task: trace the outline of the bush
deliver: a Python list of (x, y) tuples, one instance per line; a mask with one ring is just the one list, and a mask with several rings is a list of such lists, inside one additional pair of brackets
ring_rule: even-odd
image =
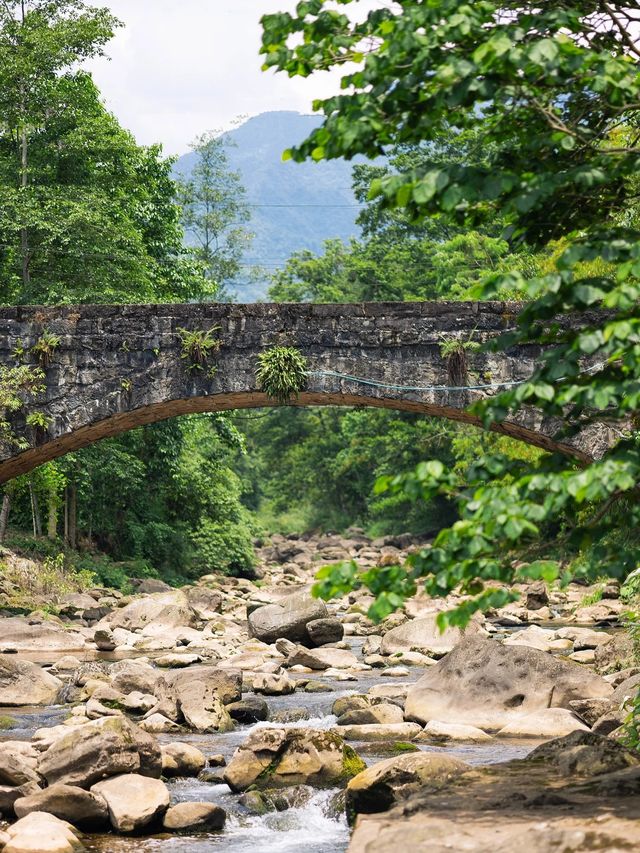
[(238, 577), (252, 577), (255, 565), (255, 557), (250, 529), (244, 524), (231, 525), (228, 523), (220, 524), (210, 519), (204, 519), (192, 537), (197, 550), (195, 562), (199, 567), (201, 575), (215, 572)]

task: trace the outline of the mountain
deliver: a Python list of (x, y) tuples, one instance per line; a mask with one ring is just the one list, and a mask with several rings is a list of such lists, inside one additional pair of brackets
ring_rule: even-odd
[[(346, 241), (360, 233), (356, 221), (358, 206), (351, 188), (352, 163), (341, 161), (298, 163), (281, 161), (284, 150), (302, 141), (322, 120), (318, 117), (287, 111), (262, 113), (227, 134), (234, 144), (227, 151), (231, 168), (241, 174), (253, 215), (249, 227), (256, 237), (244, 260), (248, 271), (263, 267), (265, 272), (257, 283), (241, 283), (235, 288), (239, 301), (255, 301), (266, 296), (269, 272), (283, 265), (292, 253), (304, 249), (319, 252), (327, 238), (339, 238)], [(196, 160), (194, 152), (180, 157), (175, 166), (176, 173), (188, 176)]]

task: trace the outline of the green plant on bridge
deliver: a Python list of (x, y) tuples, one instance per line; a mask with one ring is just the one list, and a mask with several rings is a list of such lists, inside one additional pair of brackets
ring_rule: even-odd
[(44, 389), (44, 373), (41, 368), (24, 365), (12, 368), (0, 367), (0, 444), (7, 445), (13, 448), (24, 449), (29, 446), (25, 439), (17, 437), (14, 433), (10, 421), (10, 415), (24, 408), (27, 398), (41, 393)]
[(47, 416), (44, 412), (37, 411), (29, 414), (26, 419), (27, 426), (31, 427), (37, 435), (44, 433), (47, 431), (52, 421), (51, 417)]
[[(198, 370), (204, 370), (211, 356), (219, 351), (222, 342), (216, 334), (219, 330), (219, 325), (207, 330), (190, 330), (183, 328), (176, 330), (181, 341), (181, 358), (187, 362), (187, 371), (192, 372)], [(207, 374), (211, 376), (211, 369)]]
[(465, 385), (468, 381), (469, 368), (468, 359), (468, 354), (479, 350), (481, 346), (479, 342), (473, 340), (473, 331), (467, 340), (463, 340), (456, 338), (442, 336), (442, 342), (440, 345), (440, 354), (447, 364), (449, 383), (454, 386), (460, 386)]
[(256, 372), (256, 378), (259, 389), (281, 404), (285, 404), (295, 397), (306, 387), (308, 374), (307, 361), (300, 351), (293, 347), (276, 346), (260, 354), (258, 358), (258, 366)]
[(41, 368), (46, 369), (50, 364), (54, 353), (61, 343), (61, 338), (45, 329), (42, 333), (40, 337), (31, 349), (32, 354), (35, 356)]

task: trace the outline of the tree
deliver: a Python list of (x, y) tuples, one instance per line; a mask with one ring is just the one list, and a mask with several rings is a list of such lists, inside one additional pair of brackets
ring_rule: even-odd
[(237, 277), (241, 269), (241, 259), (254, 236), (244, 227), (251, 217), (250, 210), (246, 202), (246, 192), (242, 184), (240, 174), (230, 170), (227, 149), (232, 143), (229, 138), (217, 132), (208, 132), (199, 137), (192, 146), (196, 161), (190, 176), (182, 179), (179, 185), (179, 200), (182, 207), (182, 221), (188, 238), (195, 243), (195, 256), (203, 266), (207, 280), (220, 289)]
[(200, 293), (205, 282), (195, 263), (185, 254), (170, 161), (162, 158), (160, 147), (141, 148), (104, 107), (92, 78), (76, 66), (85, 58), (101, 53), (117, 22), (106, 10), (93, 8), (77, 0), (0, 5), (0, 299), (10, 303), (155, 301), (192, 298)]
[[(548, 275), (528, 280), (518, 269), (482, 282), (477, 295), (486, 298), (505, 285), (525, 291), (530, 301), (519, 316), (517, 328), (493, 345), (544, 344), (547, 349), (530, 380), (476, 407), (487, 426), (529, 406), (564, 421), (566, 439), (603, 417), (618, 427), (618, 439), (603, 457), (584, 469), (561, 455), (548, 455), (533, 463), (486, 452), (477, 460), (465, 489), (439, 461), (421, 463), (413, 474), (387, 478), (378, 488), (402, 491), (419, 499), (441, 494), (459, 502), (461, 520), (438, 534), (433, 547), (411, 557), (408, 565), (360, 575), (354, 566), (326, 572), (319, 591), (327, 596), (364, 583), (377, 595), (372, 615), (383, 618), (422, 582), (431, 595), (445, 595), (456, 587), (471, 596), (457, 611), (441, 618), (463, 624), (475, 610), (505, 604), (513, 595), (503, 584), (523, 576), (551, 578), (566, 576), (571, 557), (587, 553), (599, 571), (622, 577), (637, 565), (637, 542), (622, 531), (640, 523), (640, 449), (633, 423), (640, 400), (640, 235), (636, 216), (620, 212), (635, 203), (635, 177), (640, 167), (638, 47), (635, 5), (616, 2), (541, 4), (489, 0), (465, 6), (454, 0), (403, 0), (356, 18), (345, 7), (356, 7), (359, 0), (341, 0), (339, 11), (323, 0), (300, 2), (294, 14), (282, 13), (263, 17), (265, 66), (304, 76), (350, 62), (340, 94), (316, 105), (325, 115), (324, 123), (288, 154), (296, 160), (381, 155), (389, 146), (432, 145), (450, 129), (453, 114), (457, 132), (476, 135), (489, 153), (485, 161), (429, 164), (378, 179), (370, 191), (384, 209), (401, 209), (411, 223), (438, 216), (458, 227), (476, 228), (494, 220), (504, 223), (505, 235), (537, 249), (553, 239), (564, 243)], [(550, 544), (542, 536), (545, 525), (560, 517), (565, 522)], [(574, 323), (558, 324), (554, 318), (573, 313)]]

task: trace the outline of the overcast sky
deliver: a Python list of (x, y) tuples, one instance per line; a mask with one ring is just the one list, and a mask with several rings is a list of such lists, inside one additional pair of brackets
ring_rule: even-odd
[(91, 69), (109, 107), (142, 144), (162, 142), (168, 154), (184, 153), (195, 136), (205, 131), (229, 127), (235, 117), (285, 109), (310, 113), (312, 99), (331, 95), (336, 89), (336, 80), (325, 73), (309, 81), (261, 71), (261, 58), (258, 53), (261, 37), (260, 16), (271, 11), (291, 11), (296, 0), (131, 0), (103, 0), (125, 24), (106, 50), (112, 61), (100, 60), (92, 64)]

